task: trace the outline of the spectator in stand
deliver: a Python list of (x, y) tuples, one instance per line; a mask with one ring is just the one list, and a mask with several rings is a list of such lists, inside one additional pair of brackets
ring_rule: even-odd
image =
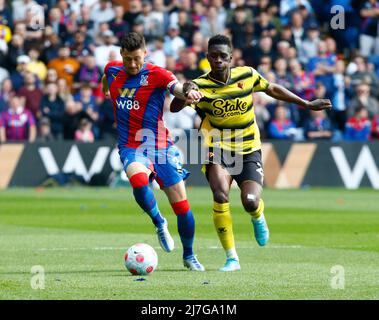
[(150, 47), (148, 51), (148, 55), (147, 60), (152, 63), (163, 68), (166, 68), (166, 57), (164, 51), (164, 42), (163, 38), (157, 38), (154, 42)]
[(255, 120), (258, 126), (261, 136), (262, 140), (263, 139), (267, 138), (267, 128), (271, 117), (268, 106), (272, 106), (269, 104), (269, 100), (265, 98), (269, 96), (267, 95), (266, 95), (261, 92), (257, 92), (255, 93), (254, 94), (254, 106)]
[(378, 102), (375, 98), (371, 96), (370, 90), (370, 86), (366, 83), (362, 83), (357, 86), (356, 91), (356, 97), (351, 100), (349, 104), (347, 112), (349, 118), (355, 114), (355, 109), (359, 106), (363, 106), (367, 110), (369, 118), (373, 118), (375, 115), (379, 114), (379, 106)]
[(304, 6), (308, 11), (312, 13), (313, 11), (312, 6), (311, 6), (309, 1), (307, 0), (287, 0), (285, 1), (280, 1), (280, 14), (281, 20), (283, 24), (287, 24), (289, 21), (292, 12), (295, 10), (299, 9), (300, 6)]
[[(293, 88), (295, 93), (305, 100), (310, 100), (314, 97), (316, 89), (316, 83), (313, 75), (311, 72), (307, 72), (303, 70), (301, 65), (297, 59), (293, 59), (289, 62), (289, 66), (293, 77), (294, 86)], [(299, 115), (295, 117), (297, 126), (301, 126), (302, 127), (309, 116), (308, 110), (306, 110), (298, 106), (298, 110)]]
[(45, 31), (44, 29), (43, 44), (42, 54), (41, 57), (42, 61), (44, 61), (46, 65), (52, 60), (56, 58), (58, 58), (58, 53), (61, 46), (61, 41), (58, 35), (53, 32), (53, 30), (50, 26), (46, 26)]
[(379, 81), (374, 72), (369, 70), (367, 62), (365, 58), (361, 56), (356, 56), (353, 60), (348, 66), (348, 71), (350, 71), (351, 76), (351, 80), (350, 82), (352, 95), (357, 86), (363, 82), (369, 84), (370, 88), (371, 95), (377, 99), (379, 96)]
[(224, 33), (225, 28), (225, 24), (222, 24), (222, 21), (219, 20), (217, 15), (218, 11), (216, 7), (212, 6), (211, 6), (207, 9), (206, 13), (206, 17), (200, 21), (200, 26), (199, 30), (203, 35), (204, 37), (209, 38), (214, 35)]
[(242, 50), (238, 48), (233, 48), (232, 53), (232, 66), (236, 67), (241, 66), (245, 66), (246, 64), (243, 58)]
[(257, 20), (254, 25), (254, 37), (269, 36), (275, 39), (277, 35), (277, 31), (274, 25), (270, 20), (270, 15), (268, 11), (264, 10), (262, 10), (258, 15), (256, 20)]
[(40, 51), (37, 47), (33, 47), (29, 49), (28, 54), (30, 61), (27, 66), (27, 70), (31, 72), (37, 76), (40, 81), (44, 81), (46, 77), (47, 73), (47, 68), (45, 64), (45, 63), (40, 60), (39, 59), (40, 55)]
[(63, 136), (65, 140), (74, 140), (75, 138), (75, 133), (79, 126), (80, 120), (83, 118), (88, 118), (87, 114), (82, 110), (82, 104), (78, 103), (73, 100), (67, 100), (65, 103), (65, 111), (62, 119), (63, 129)]
[(112, 6), (112, 2), (109, 0), (99, 0), (97, 4), (96, 4), (91, 8), (90, 19), (95, 22), (94, 23), (94, 27), (95, 33), (98, 29), (100, 24), (104, 22), (110, 23), (115, 17), (115, 13)]
[(170, 99), (166, 99), (164, 107), (164, 113), (163, 117), (165, 125), (170, 130), (180, 129), (184, 130), (188, 130), (192, 129), (197, 126), (194, 124), (197, 123), (198, 119), (197, 113), (194, 109), (190, 108), (184, 108), (179, 112), (175, 114), (170, 112), (169, 105), (172, 98)]
[(153, 12), (153, 13), (156, 18), (164, 28), (164, 30), (166, 30), (169, 24), (169, 18), (168, 5), (167, 7), (165, 3), (168, 1), (162, 0), (152, 0)]
[(92, 122), (92, 129), (94, 133), (96, 139), (98, 139), (100, 135), (100, 112), (99, 107), (97, 104), (96, 99), (92, 93), (92, 90), (89, 84), (84, 83), (77, 94), (74, 95), (74, 100), (82, 105), (82, 111), (84, 111)]
[(293, 38), (295, 46), (297, 50), (301, 50), (303, 42), (306, 36), (306, 31), (303, 24), (304, 23), (302, 13), (301, 15), (300, 11), (297, 10), (292, 13), (291, 18), (291, 25)]
[(305, 29), (308, 30), (308, 28), (312, 25), (318, 25), (318, 23), (313, 11), (311, 7), (308, 7), (304, 5), (300, 5), (297, 10), (302, 16), (302, 18), (304, 22), (303, 24)]
[(129, 5), (129, 10), (125, 12), (124, 16), (124, 20), (129, 22), (131, 28), (132, 30), (134, 25), (137, 17), (142, 11), (142, 5), (141, 0), (130, 0)]
[(258, 65), (261, 60), (262, 56), (268, 56), (270, 57), (272, 61), (276, 59), (277, 54), (273, 48), (273, 41), (271, 37), (267, 36), (264, 36), (259, 39), (258, 45), (254, 45), (244, 46), (243, 53), (243, 58), (246, 62), (249, 65), (255, 67)]
[(257, 70), (263, 77), (267, 77), (267, 76), (271, 71), (272, 73), (272, 61), (270, 56), (262, 56), (258, 66), (257, 69)]
[(48, 68), (52, 68), (56, 70), (59, 78), (64, 78), (67, 82), (68, 87), (71, 89), (73, 83), (73, 79), (75, 74), (79, 69), (80, 65), (76, 58), (70, 57), (70, 48), (68, 44), (66, 44), (59, 48), (58, 54), (58, 58), (51, 60), (48, 65)]
[(318, 45), (321, 40), (320, 37), (319, 27), (315, 24), (311, 24), (308, 29), (306, 33), (307, 35), (303, 42), (301, 47), (299, 51), (299, 61), (305, 65), (309, 62), (310, 59), (316, 57), (318, 52)]
[(373, 54), (379, 55), (379, 1), (375, 0), (369, 0), (364, 3), (360, 12), (361, 17), (363, 21), (362, 28), (359, 40), (360, 46), (360, 52), (364, 57), (368, 57)]
[(108, 30), (102, 34), (102, 38), (103, 44), (96, 47), (94, 51), (94, 55), (96, 60), (96, 65), (102, 70), (110, 59), (110, 56), (112, 52), (116, 55), (116, 57), (115, 55), (116, 60), (122, 60), (121, 54), (120, 53), (121, 47), (115, 45), (118, 41), (114, 36), (113, 32), (110, 30)]
[(76, 57), (80, 63), (83, 61), (83, 56), (87, 55), (92, 54), (91, 45), (88, 41), (88, 38), (87, 38), (85, 33), (77, 31), (73, 36), (68, 43), (70, 44), (71, 55), (72, 57)]
[(102, 74), (101, 70), (100, 69), (96, 64), (96, 60), (94, 56), (92, 55), (88, 55), (83, 58), (83, 62), (74, 77), (74, 83), (73, 88), (76, 89), (80, 89), (81, 86), (84, 82), (90, 85), (90, 87), (94, 90), (99, 86)]
[(171, 56), (175, 59), (179, 59), (179, 52), (186, 47), (185, 41), (184, 40), (179, 34), (179, 26), (175, 24), (176, 25), (170, 25), (168, 30), (168, 34), (164, 37), (164, 50), (166, 55)]
[(32, 113), (24, 107), (24, 99), (14, 94), (12, 94), (9, 101), (9, 106), (8, 110), (4, 111), (1, 116), (2, 120), (2, 127), (5, 132), (5, 138), (2, 142), (12, 142), (25, 141), (34, 142), (36, 138), (36, 127), (35, 120)]
[(371, 137), (374, 139), (379, 139), (379, 115), (375, 115), (372, 120)]
[(9, 103), (9, 99), (13, 92), (13, 86), (11, 81), (9, 78), (5, 78), (1, 84), (0, 97), (0, 114), (8, 108)]
[(285, 140), (286, 139), (290, 140), (294, 139), (297, 130), (295, 124), (291, 121), (289, 117), (289, 113), (287, 109), (284, 105), (278, 105), (275, 110), (275, 118), (270, 121), (268, 128), (268, 134), (269, 138), (277, 139), (281, 139)]
[(101, 139), (110, 139), (114, 140), (117, 136), (117, 130), (115, 121), (114, 116), (114, 112), (112, 103), (110, 99), (105, 98), (100, 102), (99, 107), (101, 116), (100, 116), (102, 120), (100, 124), (101, 125), (100, 130), (101, 128)]
[(113, 20), (109, 22), (110, 29), (114, 34), (117, 39), (121, 39), (124, 34), (130, 31), (130, 26), (128, 22), (123, 19), (124, 13), (124, 7), (120, 5), (116, 5), (113, 9), (114, 9), (115, 16)]
[(58, 7), (54, 7), (49, 11), (48, 15), (48, 19), (49, 25), (52, 29), (52, 32), (64, 41), (66, 41), (68, 37), (68, 31), (66, 25), (64, 21), (64, 17), (61, 11)]
[(9, 67), (13, 70), (17, 68), (18, 63), (17, 60), (19, 56), (26, 55), (25, 45), (24, 44), (24, 40), (21, 35), (15, 34), (14, 34), (9, 45), (8, 56)]
[(180, 32), (180, 36), (182, 37), (186, 44), (186, 46), (190, 46), (192, 42), (191, 41), (192, 35), (196, 32), (196, 28), (194, 26), (189, 13), (188, 12), (184, 10), (180, 10), (177, 15), (178, 15), (178, 19), (177, 24), (179, 26)]
[(57, 84), (58, 80), (58, 75), (55, 69), (51, 68), (47, 70), (47, 72), (46, 77), (44, 82), (44, 86), (48, 85), (49, 83), (53, 83)]
[(371, 129), (371, 123), (368, 117), (368, 112), (366, 108), (362, 106), (358, 106), (354, 111), (354, 115), (349, 118), (346, 124), (345, 135), (345, 140), (356, 141), (367, 141), (370, 139)]
[(313, 73), (317, 82), (321, 81), (327, 89), (326, 96), (327, 98), (331, 98), (333, 95), (333, 84), (334, 80), (333, 78), (333, 74), (335, 70), (335, 64), (338, 58), (333, 54), (329, 54), (327, 44), (325, 41), (320, 41), (318, 44), (317, 55), (309, 60), (307, 67), (307, 70)]
[(42, 143), (51, 142), (55, 140), (54, 137), (51, 132), (51, 124), (50, 119), (46, 117), (42, 117), (39, 122), (38, 133), (38, 135), (36, 141)]
[(17, 0), (12, 2), (13, 21), (14, 23), (23, 22), (26, 20), (27, 11), (32, 8), (37, 6), (37, 2), (32, 0)]
[(73, 100), (74, 99), (70, 89), (67, 84), (67, 83), (66, 79), (62, 78), (61, 78), (57, 80), (58, 90), (58, 96), (65, 102), (69, 100)]
[(229, 18), (226, 26), (227, 28), (227, 34), (231, 35), (233, 47), (239, 48), (243, 48), (246, 46), (247, 34), (247, 25), (252, 23), (252, 16), (248, 9), (241, 6), (236, 8)]
[(198, 64), (198, 58), (195, 52), (192, 51), (187, 49), (186, 51), (185, 49), (186, 56), (184, 67), (182, 71), (183, 74), (186, 79), (191, 80), (196, 78), (202, 75), (204, 73), (199, 69)]
[(310, 117), (305, 124), (304, 129), (305, 137), (310, 140), (331, 139), (333, 133), (333, 129), (330, 121), (324, 109), (318, 112), (311, 110), (310, 113)]
[(286, 59), (282, 58), (279, 58), (275, 61), (274, 66), (274, 70), (276, 78), (276, 83), (283, 86), (288, 89), (292, 91), (293, 81), (291, 74), (288, 71), (288, 64)]
[(137, 17), (135, 21), (144, 24), (144, 32), (143, 34), (147, 43), (159, 37), (164, 37), (164, 26), (157, 16), (152, 10), (152, 5), (150, 1), (144, 0), (142, 3), (142, 11)]
[(77, 141), (91, 143), (89, 142), (94, 142), (95, 139), (92, 130), (92, 123), (87, 118), (83, 118), (80, 120), (79, 127), (75, 132), (75, 140)]
[(24, 85), (24, 74), (28, 72), (27, 70), (27, 66), (30, 61), (30, 57), (26, 55), (22, 55), (17, 58), (17, 65), (16, 69), (12, 72), (10, 76), (14, 90), (18, 90), (20, 88)]
[(24, 75), (24, 86), (17, 90), (17, 94), (25, 98), (25, 107), (32, 112), (32, 113), (36, 120), (40, 118), (40, 105), (43, 94), (42, 90), (38, 87), (37, 83), (38, 79), (36, 75), (28, 71)]
[(348, 99), (346, 87), (345, 72), (345, 62), (342, 60), (338, 60), (336, 63), (336, 70), (333, 76), (334, 78), (334, 93), (331, 100), (332, 103), (331, 118), (334, 129), (339, 131), (339, 135), (343, 133), (345, 129), (345, 125), (347, 118), (346, 112), (348, 103)]
[(36, 9), (34, 8), (32, 9), (28, 9), (26, 14), (25, 25), (26, 32), (25, 35), (25, 42), (30, 45), (25, 47), (28, 49), (33, 46), (38, 46), (41, 42), (43, 36), (43, 32), (42, 29), (35, 26), (36, 22)]
[(42, 98), (40, 108), (40, 110), (42, 117), (49, 119), (50, 122), (51, 132), (56, 139), (60, 139), (63, 138), (63, 132), (62, 119), (64, 112), (64, 103), (62, 99), (58, 95), (58, 87), (56, 83), (51, 83), (46, 86), (45, 94)]
[(13, 28), (13, 19), (11, 9), (9, 5), (6, 0), (1, 0), (0, 3), (0, 14), (3, 18), (4, 24), (8, 25), (11, 28)]

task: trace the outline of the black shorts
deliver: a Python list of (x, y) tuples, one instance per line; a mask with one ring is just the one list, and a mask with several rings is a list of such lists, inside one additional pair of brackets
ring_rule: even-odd
[[(241, 155), (238, 157), (229, 152), (221, 150), (221, 152), (212, 149), (208, 154), (203, 170), (208, 180), (207, 164), (218, 164), (227, 170), (231, 177), (236, 181), (239, 186), (245, 181), (250, 180), (255, 181), (263, 187), (263, 181), (264, 175), (262, 161), (261, 150), (257, 150), (245, 155)], [(235, 160), (234, 162), (231, 160)]]

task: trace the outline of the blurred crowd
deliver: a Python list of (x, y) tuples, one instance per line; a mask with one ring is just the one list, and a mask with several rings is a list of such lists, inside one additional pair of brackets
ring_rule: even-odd
[[(0, 141), (50, 141), (65, 139), (87, 142), (116, 137), (113, 110), (110, 100), (103, 97), (100, 80), (106, 63), (111, 60), (120, 60), (120, 39), (125, 32), (134, 31), (144, 34), (148, 47), (148, 60), (173, 72), (182, 81), (195, 78), (210, 70), (206, 59), (207, 41), (211, 36), (220, 33), (231, 37), (233, 45), (233, 66), (248, 65), (254, 67), (271, 82), (279, 83), (305, 99), (330, 98), (334, 108), (329, 112), (310, 112), (297, 105), (279, 102), (262, 93), (254, 93), (255, 114), (264, 139), (286, 139), (298, 141), (318, 139), (345, 140), (365, 140), (379, 139), (379, 1), (331, 0), (202, 0), (22, 0), (10, 1), (0, 0)], [(178, 114), (171, 114), (168, 109), (171, 97), (167, 95), (164, 118), (167, 128), (185, 130), (199, 127), (200, 122), (193, 109), (186, 108)]]

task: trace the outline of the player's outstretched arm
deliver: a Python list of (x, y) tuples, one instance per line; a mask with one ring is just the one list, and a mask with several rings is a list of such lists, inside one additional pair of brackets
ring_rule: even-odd
[(318, 111), (325, 109), (331, 109), (332, 105), (329, 99), (317, 99), (312, 101), (308, 101), (303, 99), (290, 91), (284, 87), (278, 84), (270, 83), (265, 92), (265, 93), (274, 98), (280, 100), (291, 103), (297, 104), (309, 109)]

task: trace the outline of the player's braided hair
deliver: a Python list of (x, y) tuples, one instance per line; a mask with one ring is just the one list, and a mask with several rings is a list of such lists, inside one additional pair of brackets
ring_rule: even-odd
[(121, 45), (122, 49), (125, 49), (130, 52), (133, 51), (140, 49), (144, 49), (146, 46), (144, 36), (136, 32), (131, 32), (124, 35), (124, 36), (121, 41)]

